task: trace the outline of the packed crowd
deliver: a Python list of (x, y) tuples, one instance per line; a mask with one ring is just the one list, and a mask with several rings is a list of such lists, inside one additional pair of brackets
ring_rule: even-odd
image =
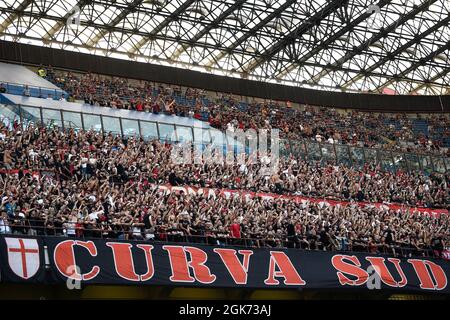
[[(448, 207), (448, 176), (393, 176), (373, 168), (362, 171), (339, 167), (317, 167), (292, 158), (281, 160), (279, 171), (265, 176), (259, 164), (245, 165), (174, 164), (169, 157), (171, 146), (157, 141), (146, 142), (132, 137), (127, 139), (95, 132), (71, 131), (65, 132), (55, 129), (34, 127), (30, 125), (27, 129), (17, 126), (12, 130), (0, 128), (0, 156), (2, 167), (0, 172), (1, 204), (0, 232), (58, 235), (85, 237), (95, 236), (143, 240), (200, 241), (212, 244), (240, 244), (271, 247), (292, 246), (307, 249), (336, 250), (356, 250), (379, 252), (422, 254), (426, 249), (442, 250), (449, 240), (449, 216), (444, 214), (437, 217), (371, 207), (361, 207), (352, 202), (347, 206), (330, 206), (286, 200), (246, 199), (168, 193), (156, 188), (160, 184), (187, 185), (280, 192), (341, 199), (380, 201), (398, 201), (406, 204)], [(10, 172), (14, 169), (20, 169), (16, 175)]]
[[(92, 105), (149, 112), (173, 114), (181, 116), (190, 116), (208, 122), (214, 127), (224, 130), (244, 129), (279, 128), (283, 138), (296, 139), (308, 139), (321, 142), (345, 144), (367, 147), (381, 147), (410, 152), (422, 152), (446, 154), (450, 155), (450, 148), (443, 146), (443, 141), (450, 136), (450, 117), (445, 114), (426, 116), (429, 133), (428, 137), (422, 132), (414, 132), (412, 119), (405, 114), (388, 115), (384, 114), (375, 115), (367, 112), (358, 112), (344, 113), (328, 108), (308, 107), (304, 110), (282, 106), (272, 102), (243, 104), (228, 95), (223, 94), (214, 101), (207, 97), (204, 91), (190, 88), (183, 90), (178, 87), (155, 85), (144, 81), (132, 82), (122, 78), (107, 77), (91, 74), (64, 73), (50, 69), (46, 75), (48, 79), (69, 93), (71, 100), (80, 100)], [(186, 101), (193, 101), (192, 105), (180, 103), (175, 97), (181, 97)]]
[(183, 152), (173, 150), (173, 145), (154, 140), (149, 142), (135, 137), (123, 138), (109, 134), (103, 134), (96, 131), (61, 131), (56, 128), (35, 128), (31, 126), (24, 130), (17, 126), (15, 131), (2, 130), (3, 137), (0, 151), (5, 169), (25, 169), (33, 171), (48, 171), (55, 170), (64, 179), (74, 179), (109, 176), (114, 183), (125, 183), (130, 179), (138, 177), (151, 183), (193, 186), (291, 194), (330, 199), (394, 203), (401, 203), (405, 205), (438, 208), (448, 208), (449, 190), (449, 175), (437, 173), (426, 175), (420, 172), (408, 173), (399, 171), (395, 173), (380, 170), (378, 166), (367, 164), (361, 169), (330, 164), (324, 166), (318, 162), (308, 162), (294, 156), (280, 157), (277, 161), (276, 171), (269, 170), (270, 156), (254, 154), (242, 161), (237, 160), (230, 163), (225, 159), (217, 163), (224, 149), (207, 147), (210, 156), (206, 157), (207, 151), (200, 154), (204, 157), (196, 161), (183, 161)]

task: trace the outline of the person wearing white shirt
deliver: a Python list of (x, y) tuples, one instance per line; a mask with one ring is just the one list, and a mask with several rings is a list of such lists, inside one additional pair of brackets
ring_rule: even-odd
[(242, 174), (246, 174), (248, 173), (248, 169), (245, 163), (242, 163), (239, 168), (239, 172), (244, 173)]
[(75, 237), (76, 235), (76, 224), (78, 219), (77, 218), (75, 215), (71, 215), (71, 216), (66, 224), (65, 222), (65, 227), (64, 231), (68, 237)]
[(23, 96), (30, 97), (31, 95), (30, 90), (28, 86), (29, 85), (26, 85), (23, 91)]
[(323, 139), (321, 135), (319, 134), (317, 134), (316, 137), (316, 141), (321, 142), (322, 142), (322, 138)]
[(11, 233), (11, 229), (10, 227), (5, 213), (4, 212), (0, 218), (0, 234), (7, 234)]
[(143, 223), (140, 223), (138, 218), (135, 218), (134, 221), (131, 226), (132, 231), (132, 235), (133, 239), (138, 240), (144, 240), (144, 238), (142, 234), (143, 230), (142, 229), (144, 225)]

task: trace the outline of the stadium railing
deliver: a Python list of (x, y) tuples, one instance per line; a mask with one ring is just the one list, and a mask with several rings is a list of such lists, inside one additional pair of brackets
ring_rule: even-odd
[(187, 234), (180, 229), (172, 228), (165, 228), (161, 233), (142, 229), (138, 232), (132, 229), (134, 224), (119, 224), (101, 223), (103, 228), (87, 228), (80, 226), (76, 226), (77, 222), (62, 222), (63, 227), (51, 227), (39, 224), (46, 223), (42, 220), (8, 218), (7, 223), (0, 226), (0, 234), (6, 235), (29, 236), (53, 236), (86, 239), (106, 239), (131, 240), (141, 242), (164, 243), (175, 243), (201, 244), (215, 246), (228, 246), (250, 248), (291, 248), (299, 250), (350, 252), (364, 252), (374, 254), (392, 255), (398, 257), (428, 257), (441, 258), (438, 252), (430, 247), (411, 247), (400, 243), (371, 245), (361, 240), (342, 246), (342, 239), (333, 238), (326, 246), (319, 240), (315, 241), (315, 249), (310, 249), (302, 239), (285, 236), (281, 238), (245, 237), (232, 237), (229, 231), (212, 231), (208, 230), (202, 235), (195, 235)]
[(52, 99), (59, 100), (61, 97), (65, 99), (69, 96), (65, 91), (61, 89), (49, 88), (23, 84), (8, 82), (0, 82), (0, 87), (7, 89), (4, 93), (17, 95), (24, 95), (25, 88), (28, 88), (29, 92), (29, 96), (39, 98), (47, 98), (50, 96)]

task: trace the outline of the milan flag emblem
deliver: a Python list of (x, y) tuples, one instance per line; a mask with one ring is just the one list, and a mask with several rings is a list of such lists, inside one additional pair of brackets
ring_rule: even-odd
[(7, 244), (8, 262), (10, 267), (13, 272), (18, 276), (24, 279), (28, 279), (32, 277), (36, 274), (39, 269), (40, 265), (40, 261), (39, 248), (38, 243), (36, 239), (14, 238), (5, 238), (6, 246)]

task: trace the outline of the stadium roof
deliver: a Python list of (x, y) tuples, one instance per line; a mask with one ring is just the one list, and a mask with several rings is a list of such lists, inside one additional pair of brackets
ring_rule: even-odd
[(168, 65), (232, 76), (319, 89), (414, 94), (450, 94), (450, 0), (381, 0), (377, 2), (370, 0), (143, 0), (94, 1), (88, 0), (0, 0), (0, 35), (1, 39), (107, 56)]

